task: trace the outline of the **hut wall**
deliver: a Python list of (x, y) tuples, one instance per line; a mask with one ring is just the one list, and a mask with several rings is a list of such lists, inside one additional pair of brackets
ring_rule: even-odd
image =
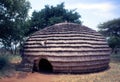
[[(87, 29), (80, 28), (84, 30), (76, 31), (63, 31), (63, 32), (55, 30), (55, 32), (50, 32), (52, 31), (48, 29), (48, 30), (39, 31), (33, 34), (26, 42), (24, 46), (24, 55), (26, 56), (27, 60), (29, 60), (33, 61), (34, 59), (38, 59), (38, 60), (43, 57), (45, 58), (52, 64), (54, 73), (55, 72), (67, 72), (76, 73), (87, 72), (98, 71), (107, 68), (109, 63), (110, 57), (109, 58), (110, 50), (104, 37), (102, 37), (102, 35), (94, 31), (87, 28)], [(73, 27), (74, 29), (78, 27), (74, 27)], [(79, 27), (81, 26), (77, 26)]]

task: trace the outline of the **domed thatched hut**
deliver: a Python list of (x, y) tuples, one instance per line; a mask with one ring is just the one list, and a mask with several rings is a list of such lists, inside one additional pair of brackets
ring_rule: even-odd
[(23, 69), (27, 71), (37, 70), (38, 71), (48, 71), (66, 73), (74, 73), (93, 72), (98, 71), (106, 69), (109, 65), (110, 55), (110, 50), (105, 39), (102, 35), (95, 31), (85, 26), (82, 26), (78, 24), (70, 23), (60, 23), (49, 27), (47, 27), (44, 29), (36, 32), (31, 35), (25, 43), (24, 45), (23, 62), (22, 60)]

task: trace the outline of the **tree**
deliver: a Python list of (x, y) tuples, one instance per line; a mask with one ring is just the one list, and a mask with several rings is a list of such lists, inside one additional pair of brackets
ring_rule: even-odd
[(0, 42), (2, 42), (5, 48), (5, 49), (12, 50), (14, 44), (14, 47), (16, 47), (16, 45), (22, 41), (24, 35), (25, 29), (26, 31), (25, 25), (28, 15), (28, 11), (30, 8), (30, 3), (28, 1), (24, 0), (0, 0)]
[(58, 4), (55, 8), (54, 6), (50, 6), (46, 5), (45, 8), (37, 12), (38, 11), (34, 11), (32, 14), (31, 21), (31, 27), (29, 31), (29, 33), (31, 33), (40, 29), (42, 29), (46, 27), (47, 26), (53, 25), (53, 24), (67, 21), (68, 22), (78, 23), (81, 24), (81, 21), (79, 19), (81, 16), (76, 12), (74, 11), (76, 10), (68, 10), (64, 8), (64, 3), (60, 3), (62, 4)]
[(113, 51), (117, 48), (120, 47), (120, 18), (112, 20), (111, 20), (102, 24), (101, 24), (98, 26), (99, 30), (100, 34), (101, 32), (106, 38), (107, 36), (108, 43), (110, 47), (111, 47)]

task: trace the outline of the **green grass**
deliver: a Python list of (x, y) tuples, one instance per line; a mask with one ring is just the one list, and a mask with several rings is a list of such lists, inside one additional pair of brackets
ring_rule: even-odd
[(21, 62), (22, 58), (21, 59), (20, 55), (10, 55), (9, 58), (11, 64), (19, 64)]

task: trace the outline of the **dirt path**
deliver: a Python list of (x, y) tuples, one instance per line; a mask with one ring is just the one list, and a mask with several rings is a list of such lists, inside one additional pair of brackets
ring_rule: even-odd
[[(18, 74), (13, 77), (8, 78), (4, 78), (0, 79), (0, 82), (52, 82), (52, 79), (56, 77), (56, 75), (52, 74), (47, 74), (33, 73), (27, 73), (29, 74), (25, 73), (20, 73), (22, 74)], [(58, 76), (59, 76), (59, 75), (58, 74)]]

